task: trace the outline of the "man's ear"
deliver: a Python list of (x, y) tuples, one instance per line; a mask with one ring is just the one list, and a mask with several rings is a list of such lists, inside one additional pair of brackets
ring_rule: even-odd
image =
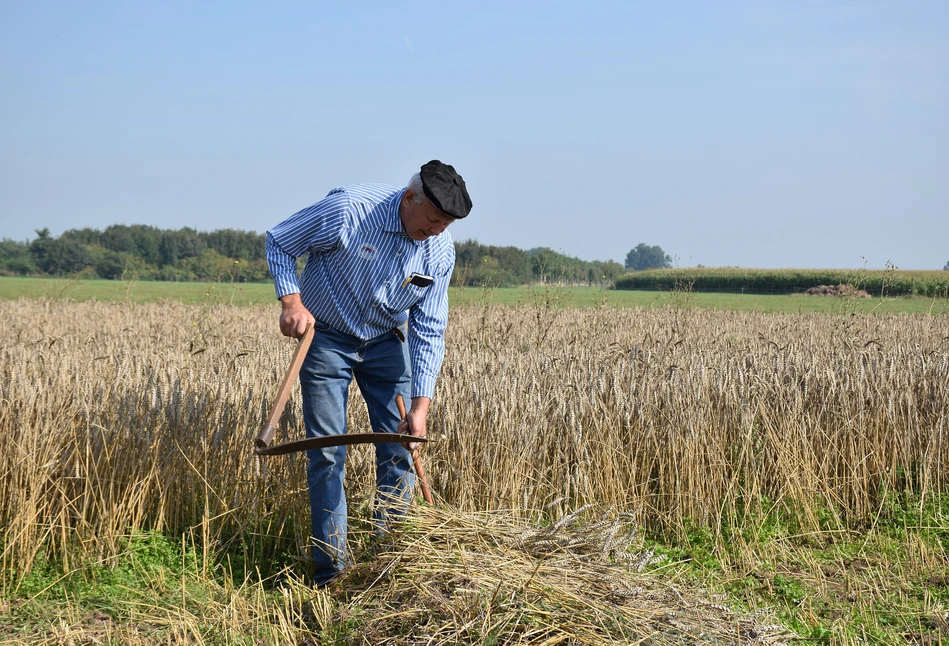
[(408, 206), (414, 203), (415, 197), (416, 195), (413, 189), (409, 188), (404, 191), (401, 201), (404, 205)]

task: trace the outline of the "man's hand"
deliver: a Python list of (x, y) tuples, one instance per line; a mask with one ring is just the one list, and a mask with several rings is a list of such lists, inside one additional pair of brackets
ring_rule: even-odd
[(302, 337), (306, 330), (307, 326), (315, 324), (315, 319), (311, 314), (304, 306), (299, 293), (293, 293), (281, 297), (282, 309), (279, 322), (282, 334), (289, 337), (298, 338)]
[[(405, 417), (400, 423), (398, 427), (398, 433), (408, 433), (416, 437), (427, 437), (427, 431), (426, 427), (428, 411), (431, 399), (427, 397), (417, 397), (412, 399), (411, 406)], [(419, 443), (412, 442), (404, 445), (407, 450), (413, 452), (418, 449)]]

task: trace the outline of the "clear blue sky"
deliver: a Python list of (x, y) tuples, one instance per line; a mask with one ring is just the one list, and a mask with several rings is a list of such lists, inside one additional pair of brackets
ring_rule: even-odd
[(847, 267), (941, 269), (949, 257), (949, 5), (945, 0), (732, 2), (248, 2), (0, 1), (0, 238), (33, 239), (35, 229), (103, 228), (115, 222), (173, 228), (264, 230), (341, 184), (371, 181), (402, 184), (432, 157), (452, 164), (465, 176), (475, 206), (468, 219), (451, 225), (455, 239), (526, 248), (545, 246), (586, 260), (622, 260), (638, 242), (661, 246), (680, 266)]

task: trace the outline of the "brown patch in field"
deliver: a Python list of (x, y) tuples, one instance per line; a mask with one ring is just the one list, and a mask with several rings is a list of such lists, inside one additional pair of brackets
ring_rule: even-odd
[(870, 294), (864, 290), (858, 289), (849, 284), (840, 284), (838, 285), (821, 285), (807, 289), (803, 294), (810, 295), (831, 296), (844, 297), (867, 298), (871, 298)]

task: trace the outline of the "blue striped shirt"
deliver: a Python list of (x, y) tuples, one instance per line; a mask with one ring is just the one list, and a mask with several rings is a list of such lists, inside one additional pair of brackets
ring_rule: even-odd
[[(455, 251), (451, 237), (447, 231), (422, 241), (414, 241), (404, 232), (399, 215), (399, 204), (405, 189), (389, 185), (363, 184), (334, 189), (321, 201), (296, 213), (267, 232), (266, 254), (278, 297), (299, 292), (304, 305), (316, 319), (336, 329), (365, 340), (401, 327), (408, 321), (408, 339), (412, 376), (412, 397), (432, 397), (444, 354), (444, 336), (448, 315), (448, 287), (455, 260)], [(434, 277), (434, 282), (426, 288), (402, 284), (413, 271)], [(307, 254), (307, 262), (298, 280), (295, 259)]]

